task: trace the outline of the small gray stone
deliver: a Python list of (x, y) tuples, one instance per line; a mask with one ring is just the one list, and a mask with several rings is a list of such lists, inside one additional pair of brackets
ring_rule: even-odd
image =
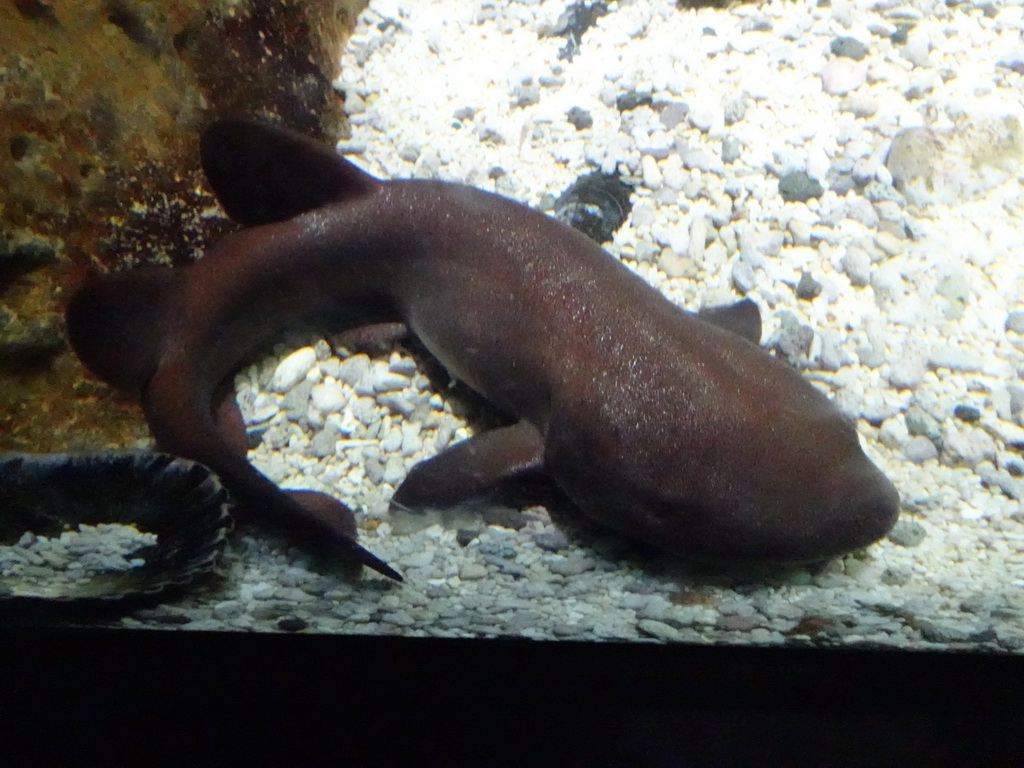
[(863, 43), (855, 38), (846, 36), (836, 38), (831, 41), (830, 46), (831, 52), (838, 57), (844, 57), (858, 61), (863, 60), (867, 53), (867, 46)]
[(275, 600), (259, 601), (253, 607), (250, 612), (253, 619), (260, 620), (274, 620), (291, 611), (293, 606), (288, 603)]
[(328, 359), (320, 361), (319, 366), (321, 372), (323, 376), (338, 379), (341, 369), (341, 362), (338, 358), (330, 357)]
[(531, 580), (523, 584), (520, 588), (519, 594), (526, 599), (533, 599), (554, 597), (555, 593), (555, 589), (552, 584), (540, 581), (533, 581)]
[(1024, 410), (1024, 386), (1016, 384), (1009, 384), (1006, 388), (1009, 398), (1009, 405), (1011, 414), (1016, 415)]
[(820, 295), (822, 291), (822, 284), (806, 271), (802, 271), (795, 292), (798, 299), (809, 301)]
[(379, 421), (381, 417), (377, 411), (376, 402), (372, 397), (363, 396), (351, 400), (349, 406), (354, 417), (364, 425), (369, 426)]
[(410, 379), (405, 376), (390, 372), (384, 372), (373, 377), (372, 384), (373, 389), (376, 393), (395, 392), (399, 392), (407, 388), (411, 383)]
[(415, 455), (422, 449), (422, 440), (419, 434), (419, 424), (408, 424), (402, 426), (402, 431), (401, 454), (405, 457), (410, 457)]
[(713, 128), (724, 124), (724, 110), (721, 104), (700, 102), (696, 106), (692, 106), (687, 116), (690, 123), (692, 125), (703, 133), (708, 133)]
[(888, 586), (903, 586), (910, 582), (912, 575), (910, 571), (906, 567), (900, 566), (886, 568), (882, 573), (879, 578), (882, 583)]
[(290, 567), (278, 576), (278, 583), (284, 587), (298, 587), (307, 583), (313, 578), (313, 574), (308, 571), (301, 568)]
[(479, 549), (480, 553), (486, 557), (511, 559), (516, 556), (516, 551), (514, 547), (504, 541), (496, 540), (489, 536), (480, 538)]
[(557, 556), (544, 559), (545, 563), (551, 572), (563, 576), (575, 576), (595, 568), (595, 561), (591, 558), (582, 556), (564, 557)]
[(890, 231), (880, 231), (874, 238), (875, 245), (889, 257), (896, 256), (906, 250), (907, 245), (907, 241)]
[(820, 197), (824, 190), (819, 182), (810, 178), (805, 171), (793, 171), (782, 177), (779, 182), (779, 193), (785, 202), (805, 202), (810, 199)]
[(378, 402), (392, 411), (406, 417), (411, 416), (415, 410), (415, 404), (403, 394), (399, 392), (390, 392), (380, 395)]
[(973, 406), (965, 405), (958, 405), (954, 407), (953, 415), (959, 420), (966, 423), (974, 423), (980, 420), (981, 416), (979, 409)]
[(961, 601), (959, 606), (961, 611), (972, 614), (979, 615), (988, 612), (990, 602), (987, 596), (981, 595), (972, 595)]
[(757, 284), (755, 274), (753, 269), (749, 264), (744, 261), (739, 261), (733, 268), (731, 275), (733, 285), (741, 295), (746, 295), (755, 288)]
[(936, 162), (943, 157), (946, 150), (945, 144), (936, 133), (928, 128), (916, 126), (900, 130), (893, 138), (885, 163), (893, 179), (894, 186), (912, 203), (919, 205), (947, 201), (951, 181), (939, 178), (940, 172), (936, 167)]
[(593, 123), (593, 119), (590, 112), (577, 106), (571, 108), (566, 115), (567, 121), (574, 126), (577, 131), (581, 131), (592, 127)]
[(475, 539), (478, 537), (478, 531), (466, 528), (459, 528), (456, 533), (456, 540), (459, 545), (465, 547)]
[(511, 94), (513, 107), (521, 108), (536, 105), (540, 99), (540, 85), (519, 83), (512, 88)]
[(927, 533), (925, 528), (919, 523), (913, 520), (901, 519), (900, 518), (889, 533), (887, 538), (891, 541), (899, 546), (906, 548), (916, 547), (922, 543), (926, 537)]
[(335, 424), (328, 424), (315, 435), (311, 442), (311, 452), (318, 458), (323, 458), (334, 455), (336, 446), (341, 433)]
[(527, 574), (527, 569), (522, 565), (516, 562), (506, 560), (497, 563), (497, 567), (500, 573), (513, 577), (515, 579), (524, 578)]
[(909, 434), (913, 436), (924, 436), (934, 440), (939, 440), (941, 437), (941, 428), (937, 420), (929, 413), (920, 406), (915, 404), (910, 406), (907, 410), (905, 416), (905, 421), (907, 428)]
[(244, 605), (238, 600), (226, 600), (218, 603), (213, 607), (212, 612), (213, 617), (222, 621), (228, 621), (236, 618), (244, 613)]
[(577, 634), (578, 630), (576, 626), (560, 620), (557, 620), (551, 624), (551, 631), (555, 636), (564, 637), (569, 637)]
[(324, 381), (311, 386), (310, 391), (310, 397), (313, 407), (323, 412), (331, 413), (340, 411), (347, 403), (352, 392), (339, 381)]
[(901, 51), (903, 57), (919, 68), (926, 65), (931, 47), (930, 41), (928, 33), (925, 29), (918, 27), (913, 27), (906, 34), (906, 40)]
[(858, 347), (855, 351), (859, 361), (863, 366), (873, 369), (882, 365), (886, 360), (885, 349), (873, 346), (865, 346), (863, 347)]
[(759, 626), (763, 626), (767, 623), (763, 616), (755, 615), (736, 615), (720, 616), (716, 622), (715, 627), (723, 631), (742, 632), (747, 632)]
[(375, 485), (383, 481), (384, 473), (384, 465), (378, 458), (367, 458), (363, 463), (363, 468), (369, 481)]
[(637, 629), (640, 634), (661, 640), (671, 641), (680, 639), (680, 632), (675, 628), (663, 622), (652, 619), (642, 619), (637, 622)]
[(915, 389), (921, 384), (927, 371), (926, 361), (923, 356), (911, 354), (905, 354), (891, 361), (887, 379), (892, 386), (897, 389)]
[(986, 485), (994, 488), (998, 488), (1008, 497), (1024, 501), (1024, 482), (1003, 469), (997, 469), (986, 461), (976, 467), (976, 471)]
[(938, 449), (930, 438), (923, 436), (915, 436), (908, 440), (904, 448), (904, 453), (908, 460), (918, 464), (928, 460), (937, 458), (939, 453)]
[(359, 354), (348, 357), (341, 363), (337, 378), (353, 387), (360, 382), (362, 378), (368, 374), (371, 364), (369, 357), (364, 354)]
[(487, 574), (487, 570), (484, 565), (477, 563), (467, 563), (460, 568), (459, 573), (460, 580), (469, 581), (478, 580), (484, 578)]
[(808, 326), (801, 324), (796, 316), (784, 310), (778, 313), (780, 324), (778, 329), (767, 342), (766, 346), (777, 351), (785, 358), (795, 360), (807, 354), (814, 339), (814, 331)]
[(722, 140), (721, 158), (723, 163), (728, 164), (732, 164), (741, 158), (743, 146), (741, 141), (735, 137), (731, 136), (727, 136)]
[(411, 379), (417, 371), (416, 362), (410, 358), (402, 357), (394, 353), (389, 362), (389, 370), (396, 375)]
[(429, 550), (413, 553), (405, 557), (403, 561), (404, 565), (411, 567), (424, 567), (428, 566), (432, 563), (435, 551)]
[(551, 552), (557, 552), (565, 549), (569, 546), (568, 541), (564, 534), (559, 531), (541, 532), (535, 535), (534, 540), (539, 548)]
[(304, 603), (316, 599), (297, 587), (282, 587), (277, 588), (274, 592), (274, 596), (276, 599), (293, 603)]
[(311, 391), (314, 383), (307, 379), (303, 379), (290, 389), (288, 391), (283, 398), (280, 405), (281, 409), (285, 411), (289, 419), (293, 421), (297, 421), (307, 415), (309, 406)]
[(742, 120), (746, 113), (747, 106), (746, 99), (742, 96), (728, 100), (723, 106), (724, 125), (731, 125)]
[(849, 247), (841, 262), (844, 273), (848, 276), (852, 284), (857, 287), (863, 287), (869, 285), (871, 270), (871, 260), (869, 254), (860, 247)]
[(687, 116), (689, 112), (689, 108), (688, 104), (680, 102), (669, 102), (660, 107), (659, 118), (662, 124), (666, 129), (671, 130), (677, 127)]
[(1018, 632), (1004, 628), (997, 629), (997, 640), (1000, 646), (1010, 651), (1019, 651), (1024, 650), (1024, 633)]
[(400, 610), (393, 612), (386, 613), (381, 617), (381, 621), (398, 626), (413, 626), (417, 621), (406, 611)]
[[(869, 118), (873, 116), (878, 112), (879, 106), (879, 102), (875, 97), (868, 93), (862, 93), (858, 91), (848, 96), (843, 102), (841, 108), (842, 111), (850, 112), (859, 118)], [(870, 176), (866, 178), (874, 178), (874, 170), (872, 167)]]
[(957, 347), (945, 347), (932, 350), (928, 358), (928, 364), (932, 369), (947, 368), (954, 371), (979, 372), (983, 366), (982, 359)]
[(1005, 330), (1019, 334), (1024, 334), (1024, 311), (1013, 311), (1008, 314), (1005, 323)]
[(915, 623), (923, 638), (931, 642), (943, 643), (958, 642), (964, 642), (970, 639), (971, 633), (961, 628), (942, 622), (937, 622), (925, 619), (918, 619)]
[(381, 442), (380, 446), (380, 450), (386, 453), (394, 453), (398, 451), (402, 442), (402, 432), (400, 426), (394, 425)]

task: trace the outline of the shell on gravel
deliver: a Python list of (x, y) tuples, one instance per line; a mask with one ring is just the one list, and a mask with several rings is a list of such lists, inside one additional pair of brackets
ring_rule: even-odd
[(630, 199), (632, 188), (615, 175), (604, 174), (598, 171), (582, 175), (559, 196), (554, 205), (554, 217), (585, 234), (599, 244), (610, 241), (628, 217), (631, 208)]
[(157, 542), (132, 554), (146, 562), (127, 571), (102, 571), (79, 583), (26, 582), (15, 575), (0, 577), (0, 608), (32, 607), (45, 608), (112, 606), (132, 602), (129, 598), (157, 598), (172, 590), (184, 588), (217, 568), (232, 524), (227, 493), (213, 472), (199, 463), (162, 453), (125, 451), (75, 454), (0, 453), (0, 545), (14, 545), (26, 532), (52, 538), (83, 525), (110, 523), (129, 525), (157, 536)]

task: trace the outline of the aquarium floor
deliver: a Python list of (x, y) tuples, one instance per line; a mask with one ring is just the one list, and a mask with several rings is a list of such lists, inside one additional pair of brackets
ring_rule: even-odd
[[(374, 0), (343, 55), (340, 81), (354, 133), (340, 148), (380, 177), (434, 177), (491, 189), (545, 210), (580, 175), (596, 168), (624, 173), (635, 183), (632, 214), (606, 248), (675, 301), (690, 309), (751, 297), (761, 307), (768, 344), (798, 367), (856, 421), (865, 449), (897, 485), (903, 501), (902, 518), (887, 540), (815, 569), (737, 574), (692, 569), (538, 510), (469, 513), (456, 520), (399, 520), (387, 513), (387, 500), (411, 465), (469, 434), (462, 408), (400, 346), (365, 357), (315, 341), (281, 348), (236, 379), (239, 402), (259, 443), (249, 458), (282, 486), (330, 491), (360, 511), (361, 542), (405, 574), (401, 586), (370, 575), (355, 583), (252, 531), (237, 540), (227, 581), (218, 588), (124, 618), (121, 626), (430, 636), (868, 647), (1024, 650), (1024, 520), (1021, 510), (1024, 386), (1021, 148), (1021, 6), (938, 2), (769, 2), (693, 11), (657, 0), (618, 3), (580, 36), (574, 57), (558, 56), (568, 42), (558, 20), (567, 3), (413, 2)], [(916, 126), (923, 150), (889, 157), (894, 136)], [(651, 101), (620, 112), (615, 99), (632, 94)], [(581, 131), (566, 118), (575, 107), (593, 121)]]

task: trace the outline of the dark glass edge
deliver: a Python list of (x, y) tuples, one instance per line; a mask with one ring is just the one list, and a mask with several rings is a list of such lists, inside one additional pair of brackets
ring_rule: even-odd
[(651, 766), (758, 765), (871, 765), (886, 756), (931, 765), (1012, 765), (1024, 751), (1024, 656), (916, 651), (679, 646), (627, 643), (541, 642), (514, 639), (464, 640), (389, 637), (8, 627), (0, 630), (0, 677), (11, 718), (0, 724), (0, 732), (12, 722), (42, 725), (57, 742), (66, 736), (80, 755), (84, 738), (114, 733), (99, 742), (102, 750), (153, 755), (157, 744), (173, 753), (191, 749), (272, 750), (284, 747), (292, 759), (314, 753), (362, 760), (366, 764), (452, 765), (462, 757), (476, 765)]

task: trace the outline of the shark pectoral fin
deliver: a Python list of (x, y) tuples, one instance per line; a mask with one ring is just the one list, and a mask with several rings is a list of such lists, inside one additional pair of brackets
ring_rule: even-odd
[(127, 393), (139, 396), (155, 371), (161, 354), (168, 323), (167, 310), (171, 295), (179, 288), (180, 280), (173, 270), (165, 267), (150, 267), (92, 277), (74, 292), (66, 306), (65, 315), (68, 338), (75, 353), (87, 368), (101, 380)]
[(512, 425), (487, 431), (451, 446), (439, 454), (414, 466), (405, 480), (396, 491), (391, 503), (392, 508), (418, 510), (429, 507), (446, 508), (490, 490), (507, 480), (543, 470), (544, 446), (542, 436), (533, 425), (524, 420)]
[(760, 313), (756, 304), (747, 298), (733, 304), (723, 305), (701, 309), (697, 314), (700, 319), (741, 336), (756, 344), (760, 344), (762, 330)]
[(251, 119), (226, 119), (213, 122), (203, 132), (199, 146), (202, 168), (221, 205), (232, 219), (247, 226), (282, 221), (332, 202), (365, 194), (375, 186), (377, 181), (344, 159), (328, 145), (289, 130)]

